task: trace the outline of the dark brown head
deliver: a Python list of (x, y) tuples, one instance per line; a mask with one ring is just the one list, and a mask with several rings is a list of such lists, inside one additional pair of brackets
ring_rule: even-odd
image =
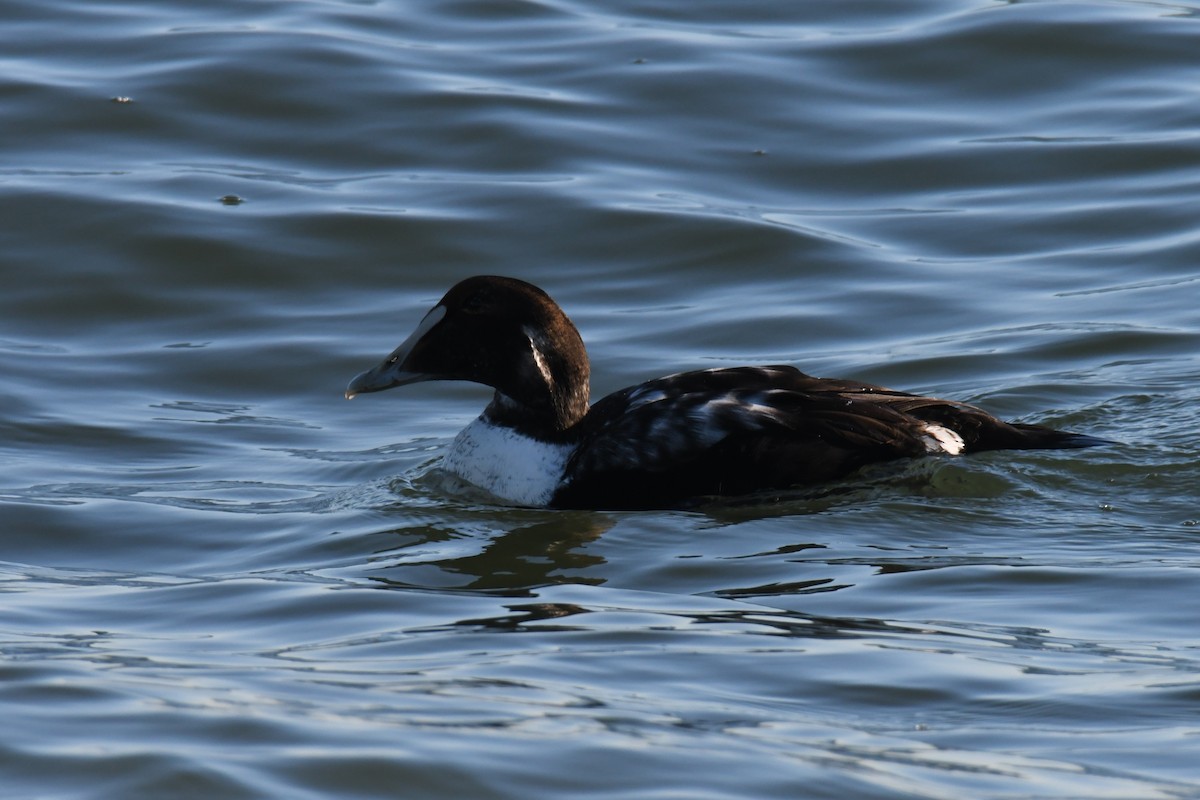
[(421, 381), (440, 380), (465, 380), (492, 386), (498, 393), (488, 413), (516, 416), (536, 426), (559, 432), (577, 423), (587, 412), (589, 369), (586, 351), (577, 330), (561, 309), (543, 290), (521, 280), (494, 276), (477, 276), (459, 282), (428, 312), (411, 335), (379, 365), (353, 378), (346, 391), (346, 398)]

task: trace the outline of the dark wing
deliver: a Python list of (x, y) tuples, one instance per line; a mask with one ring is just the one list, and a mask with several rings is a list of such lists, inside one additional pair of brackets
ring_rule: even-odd
[(851, 380), (815, 378), (800, 373), (795, 384), (815, 393), (837, 395), (854, 401), (884, 405), (912, 419), (946, 428), (956, 433), (963, 441), (963, 453), (1003, 449), (1056, 449), (1088, 447), (1111, 443), (1100, 438), (1058, 430), (1038, 425), (1006, 422), (975, 406), (966, 403), (912, 394)]
[(950, 429), (961, 437), (965, 450), (1073, 445), (1044, 443), (1072, 436), (1047, 429), (1003, 423), (973, 406), (914, 395), (854, 381), (814, 378), (787, 366), (709, 370), (669, 376), (618, 392), (599, 401), (586, 417), (579, 446), (567, 466), (568, 481), (551, 503), (560, 507), (640, 508), (675, 504), (700, 496), (733, 495), (812, 484), (840, 478), (867, 464), (923, 455), (939, 448), (928, 426)]
[(927, 446), (916, 430), (921, 425), (883, 403), (858, 401), (836, 392), (808, 392), (791, 387), (814, 380), (791, 368), (771, 367), (710, 371), (670, 376), (619, 392), (600, 401), (588, 415), (579, 445), (566, 469), (568, 481), (551, 502), (558, 507), (629, 508), (676, 505), (692, 497), (739, 494), (815, 483), (841, 477), (866, 464), (923, 454)]

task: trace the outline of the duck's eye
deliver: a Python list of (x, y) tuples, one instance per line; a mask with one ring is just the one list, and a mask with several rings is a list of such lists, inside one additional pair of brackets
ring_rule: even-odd
[(464, 313), (471, 314), (480, 314), (486, 311), (490, 303), (490, 293), (485, 291), (480, 291), (469, 297), (463, 304), (461, 309)]

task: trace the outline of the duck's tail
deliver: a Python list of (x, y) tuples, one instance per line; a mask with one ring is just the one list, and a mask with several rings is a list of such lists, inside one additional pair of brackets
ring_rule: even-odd
[(1009, 427), (1019, 434), (1015, 437), (1008, 438), (1005, 444), (998, 446), (1004, 449), (1075, 449), (1118, 444), (1114, 441), (1090, 435), (1058, 430), (1044, 426), (1020, 423), (1009, 423)]

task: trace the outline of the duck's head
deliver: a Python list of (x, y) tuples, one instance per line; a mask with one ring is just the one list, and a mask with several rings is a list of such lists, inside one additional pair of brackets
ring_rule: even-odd
[(457, 283), (422, 319), (412, 334), (381, 363), (354, 378), (345, 391), (346, 398), (426, 380), (464, 380), (484, 384), (498, 391), (488, 413), (521, 417), (535, 425), (562, 431), (579, 421), (587, 413), (589, 368), (586, 351), (577, 330), (558, 305), (542, 290), (521, 280), (494, 276), (476, 276)]

